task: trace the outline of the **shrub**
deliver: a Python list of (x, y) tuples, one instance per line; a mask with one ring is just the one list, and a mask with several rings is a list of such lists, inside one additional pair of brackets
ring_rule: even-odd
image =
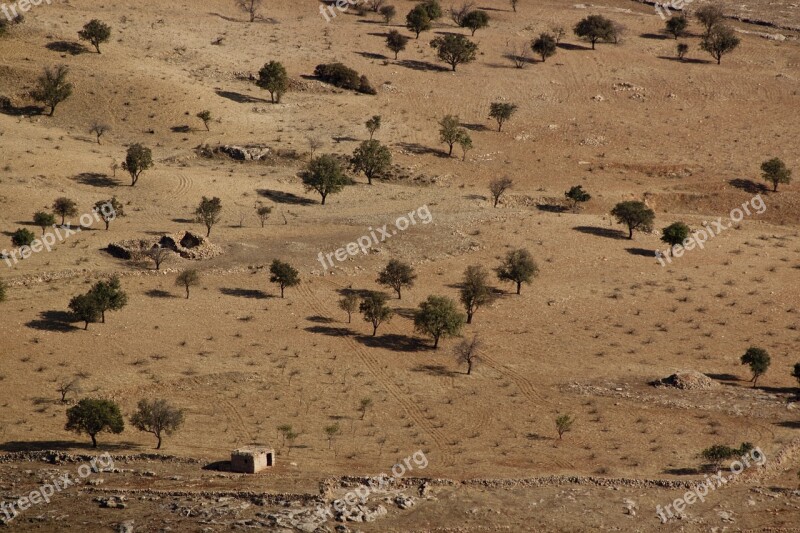
[(357, 91), (368, 94), (377, 94), (376, 90), (372, 88), (365, 76), (361, 76), (354, 70), (338, 62), (329, 64), (320, 64), (315, 68), (314, 75), (325, 82), (340, 88)]
[(13, 244), (18, 247), (26, 246), (30, 246), (36, 238), (34, 234), (29, 230), (25, 228), (19, 228), (11, 235), (11, 239)]
[(53, 68), (45, 68), (43, 74), (38, 78), (36, 86), (31, 92), (31, 96), (35, 101), (44, 103), (50, 107), (49, 116), (53, 116), (55, 112), (56, 107), (71, 96), (73, 91), (73, 85), (66, 80), (69, 73), (68, 66), (60, 65)]
[(545, 62), (547, 58), (553, 56), (557, 50), (557, 44), (556, 37), (548, 33), (542, 33), (541, 35), (532, 41), (531, 46), (532, 50), (542, 58), (542, 62)]

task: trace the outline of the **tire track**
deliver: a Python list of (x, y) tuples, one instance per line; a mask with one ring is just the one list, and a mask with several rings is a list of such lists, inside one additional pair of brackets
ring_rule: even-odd
[(229, 413), (233, 415), (228, 417), (229, 427), (233, 427), (237, 440), (237, 445), (246, 444), (252, 442), (254, 440), (247, 429), (247, 425), (240, 413), (231, 400), (224, 398), (221, 402)]
[(537, 391), (533, 384), (525, 377), (489, 356), (484, 353), (481, 357), (484, 364), (512, 381), (527, 399), (543, 404), (548, 403)]

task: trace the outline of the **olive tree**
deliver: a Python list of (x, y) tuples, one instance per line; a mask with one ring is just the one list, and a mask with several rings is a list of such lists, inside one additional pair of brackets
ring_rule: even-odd
[(753, 387), (756, 387), (757, 381), (767, 370), (770, 365), (771, 359), (767, 351), (761, 348), (755, 347), (750, 347), (741, 357), (741, 365), (749, 365), (752, 375)]
[(688, 225), (682, 222), (676, 222), (663, 229), (662, 234), (661, 241), (670, 246), (670, 253), (674, 255), (674, 248), (684, 242), (689, 237), (691, 230)]
[(478, 265), (473, 265), (466, 268), (460, 289), (460, 299), (465, 308), (467, 318), (466, 323), (471, 325), (473, 316), (477, 309), (490, 303), (493, 299), (493, 293), (491, 288), (488, 283), (488, 272), (482, 267)]
[(351, 323), (352, 314), (358, 310), (358, 306), (359, 302), (358, 296), (353, 292), (348, 292), (339, 300), (338, 304), (339, 308), (347, 313), (348, 319), (348, 323)]
[(342, 191), (349, 181), (340, 163), (334, 156), (326, 154), (313, 159), (309, 163), (306, 168), (299, 174), (307, 191), (313, 190), (320, 194), (321, 198), (321, 204), (324, 205), (328, 195), (338, 193)]
[(89, 132), (95, 135), (97, 144), (100, 145), (101, 143), (101, 137), (111, 130), (111, 126), (105, 123), (98, 121), (93, 121), (90, 127)]
[(362, 298), (359, 306), (359, 310), (362, 314), (365, 321), (371, 323), (373, 327), (372, 337), (376, 335), (378, 327), (384, 322), (389, 321), (393, 315), (393, 311), (387, 306), (388, 295), (382, 292), (376, 291), (368, 291)]
[(77, 205), (75, 201), (66, 197), (59, 197), (53, 202), (52, 208), (55, 214), (61, 217), (61, 226), (65, 225), (65, 221), (66, 217), (72, 217), (78, 215)]
[(107, 280), (102, 280), (94, 284), (87, 294), (95, 301), (97, 308), (100, 313), (101, 322), (105, 324), (105, 315), (106, 311), (116, 311), (121, 309), (127, 305), (128, 301), (127, 294), (122, 290), (120, 280), (118, 276), (113, 276)]
[(699, 7), (694, 13), (695, 18), (697, 19), (704, 28), (704, 36), (709, 35), (712, 29), (724, 20), (724, 13), (722, 7), (717, 4), (708, 4)]
[(86, 433), (90, 436), (93, 447), (97, 447), (96, 435), (105, 431), (118, 434), (124, 430), (124, 421), (118, 405), (113, 400), (89, 398), (79, 400), (78, 404), (68, 409), (66, 413), (67, 417), (66, 430), (80, 434)]
[(577, 36), (590, 42), (592, 46), (592, 50), (595, 50), (597, 41), (613, 42), (616, 37), (617, 29), (613, 21), (600, 15), (590, 15), (577, 23), (573, 30)]
[(372, 179), (381, 177), (391, 167), (391, 153), (388, 148), (376, 140), (368, 140), (362, 142), (360, 146), (356, 148), (350, 162), (352, 170), (357, 173), (362, 171), (368, 179), (368, 184), (372, 184)]
[(128, 172), (131, 177), (131, 186), (135, 186), (143, 172), (149, 169), (153, 166), (152, 151), (148, 148), (139, 143), (135, 143), (128, 148), (125, 161), (122, 164), (122, 169)]
[(249, 15), (249, 20), (252, 24), (255, 20), (258, 15), (258, 11), (263, 1), (264, 0), (235, 0), (236, 5), (239, 9), (243, 11)]
[(100, 54), (100, 44), (107, 42), (111, 36), (111, 27), (96, 18), (84, 25), (84, 27), (78, 33), (80, 39), (90, 42), (95, 48), (98, 54)]
[(69, 308), (77, 321), (85, 322), (84, 330), (88, 330), (89, 323), (95, 323), (99, 321), (101, 314), (97, 301), (88, 294), (84, 294), (82, 295), (78, 295), (72, 298), (69, 303)]
[(19, 228), (11, 234), (11, 238), (12, 244), (17, 247), (30, 246), (36, 238), (32, 232), (26, 228)]
[(517, 109), (517, 105), (511, 103), (495, 102), (490, 104), (490, 110), (489, 117), (494, 119), (498, 125), (498, 132), (501, 131), (503, 124), (513, 116)]
[(196, 114), (196, 117), (202, 121), (207, 131), (211, 131), (209, 125), (213, 118), (210, 110), (204, 110)]
[(539, 270), (529, 251), (525, 249), (517, 249), (507, 253), (500, 266), (496, 268), (496, 273), (499, 280), (512, 282), (516, 284), (516, 294), (521, 294), (521, 287), (523, 283), (531, 284), (533, 279), (538, 273)]
[(49, 116), (53, 116), (55, 112), (56, 107), (71, 96), (73, 91), (73, 84), (67, 81), (67, 77), (69, 73), (68, 66), (60, 65), (53, 68), (45, 68), (43, 73), (38, 79), (35, 87), (30, 94), (35, 101), (43, 103), (50, 107)]
[(763, 162), (761, 166), (762, 176), (765, 181), (772, 183), (773, 187), (773, 192), (778, 192), (778, 184), (787, 184), (791, 182), (791, 178), (792, 172), (780, 158), (773, 158)]
[(488, 27), (490, 19), (489, 15), (486, 11), (480, 10), (474, 10), (467, 13), (461, 20), (460, 26), (469, 29), (474, 37), (476, 30)]
[(478, 46), (462, 35), (456, 34), (446, 34), (432, 40), (430, 44), (436, 51), (440, 60), (451, 65), (452, 71), (456, 71), (457, 65), (474, 61), (478, 50)]
[(221, 201), (218, 197), (208, 198), (203, 196), (200, 203), (195, 211), (195, 215), (198, 222), (204, 224), (207, 229), (207, 237), (209, 237), (213, 226), (219, 222), (222, 209)]
[(720, 24), (713, 27), (703, 39), (700, 46), (703, 50), (708, 52), (716, 59), (718, 64), (721, 64), (722, 57), (737, 48), (741, 41), (730, 26)]
[(94, 210), (104, 222), (106, 231), (108, 231), (110, 226), (111, 221), (112, 221), (118, 217), (125, 216), (123, 204), (115, 197), (108, 200), (102, 200), (95, 203)]
[(49, 227), (54, 226), (56, 222), (55, 216), (51, 213), (46, 212), (42, 211), (39, 211), (34, 214), (33, 219), (34, 224), (35, 224), (42, 229), (42, 233), (44, 233), (46, 228)]
[(153, 434), (157, 440), (157, 444), (156, 449), (161, 449), (163, 435), (170, 436), (175, 432), (183, 425), (185, 418), (185, 411), (171, 405), (167, 400), (161, 399), (152, 399), (154, 400), (141, 399), (138, 403), (137, 408), (130, 420), (132, 424), (137, 430)]
[(431, 29), (431, 19), (427, 11), (423, 5), (418, 4), (407, 14), (406, 21), (406, 26), (411, 32), (415, 33), (417, 40), (419, 37), (420, 33)]
[(395, 53), (395, 60), (398, 58), (398, 54), (405, 49), (410, 38), (406, 36), (401, 34), (396, 30), (392, 30), (387, 34), (386, 41), (386, 45), (388, 49)]
[(392, 259), (380, 273), (377, 279), (377, 283), (392, 288), (397, 294), (398, 299), (401, 299), (401, 291), (403, 287), (412, 287), (417, 276), (412, 266), (396, 259)]
[(432, 337), (434, 341), (433, 349), (437, 349), (440, 338), (459, 335), (466, 321), (465, 315), (458, 310), (455, 302), (447, 297), (431, 295), (424, 302), (420, 303), (419, 308), (416, 312), (414, 318), (415, 331)]
[(557, 48), (557, 44), (556, 37), (549, 33), (541, 33), (537, 38), (532, 41), (531, 46), (532, 51), (539, 55), (544, 63), (548, 57), (555, 55)]
[(685, 14), (683, 14), (673, 16), (666, 21), (665, 28), (666, 33), (673, 35), (676, 40), (680, 37), (684, 35), (688, 27), (689, 21)]
[(276, 259), (274, 259), (270, 267), (270, 282), (278, 284), (281, 292), (281, 298), (284, 298), (284, 291), (286, 287), (293, 287), (300, 284), (299, 272), (289, 264)]
[(491, 181), (490, 180), (489, 189), (493, 199), (493, 207), (496, 208), (503, 194), (513, 186), (513, 180), (506, 176), (507, 177), (497, 178)]
[(195, 269), (187, 269), (178, 274), (175, 280), (175, 285), (185, 288), (186, 299), (189, 299), (190, 295), (190, 288), (199, 285), (200, 281), (200, 273)]
[(256, 214), (260, 222), (262, 228), (264, 227), (271, 213), (273, 208), (270, 206), (256, 206)]
[(591, 195), (583, 189), (581, 185), (575, 185), (565, 192), (565, 198), (570, 202), (572, 211), (576, 211), (579, 204), (587, 202), (591, 199)]
[(448, 144), (449, 148), (448, 155), (452, 156), (453, 147), (459, 140), (461, 135), (461, 129), (459, 117), (454, 115), (446, 115), (439, 121), (440, 131), (439, 129), (440, 139), (442, 143)]
[(289, 80), (286, 69), (280, 62), (275, 61), (271, 61), (264, 65), (259, 72), (259, 77), (256, 83), (257, 86), (270, 92), (272, 103), (279, 103), (283, 94), (288, 90), (289, 84)]
[(455, 356), (458, 363), (463, 363), (467, 364), (467, 375), (471, 375), (471, 372), (475, 363), (480, 358), (479, 354), (482, 347), (482, 343), (476, 334), (471, 340), (465, 339), (455, 346), (454, 351)]
[(633, 234), (634, 230), (646, 232), (652, 231), (652, 225), (655, 218), (655, 214), (653, 210), (648, 208), (646, 204), (640, 201), (625, 201), (619, 203), (612, 209), (611, 214), (621, 224), (625, 224), (629, 230), (629, 239), (633, 239)]

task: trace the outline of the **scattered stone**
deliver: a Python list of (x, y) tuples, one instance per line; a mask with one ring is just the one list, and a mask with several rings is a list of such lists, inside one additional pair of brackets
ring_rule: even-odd
[(716, 388), (719, 384), (704, 374), (693, 370), (687, 371), (680, 371), (665, 378), (651, 382), (650, 384), (657, 387), (671, 387), (683, 390), (706, 390)]
[(117, 533), (134, 533), (134, 520), (129, 520), (118, 524), (116, 529)]

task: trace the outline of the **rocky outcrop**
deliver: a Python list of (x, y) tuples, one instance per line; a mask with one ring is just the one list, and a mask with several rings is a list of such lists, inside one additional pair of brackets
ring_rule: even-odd
[(688, 370), (690, 371), (680, 371), (662, 379), (651, 382), (651, 385), (659, 387), (671, 387), (683, 390), (706, 390), (716, 388), (719, 384), (704, 374), (696, 371)]

